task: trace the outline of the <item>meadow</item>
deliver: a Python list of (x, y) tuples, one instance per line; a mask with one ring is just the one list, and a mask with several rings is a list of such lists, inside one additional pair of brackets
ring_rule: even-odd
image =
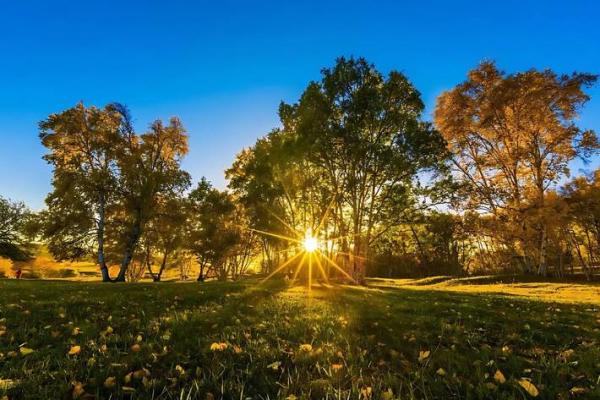
[(340, 399), (529, 398), (558, 399), (600, 397), (600, 294), (598, 285), (569, 285), (558, 282), (545, 283), (473, 281), (452, 282), (444, 278), (427, 281), (370, 280), (368, 286), (315, 285), (309, 293), (306, 287), (278, 280), (263, 283), (253, 279), (231, 282), (135, 284), (120, 285), (84, 282), (0, 280), (0, 399), (82, 398), (181, 399)]

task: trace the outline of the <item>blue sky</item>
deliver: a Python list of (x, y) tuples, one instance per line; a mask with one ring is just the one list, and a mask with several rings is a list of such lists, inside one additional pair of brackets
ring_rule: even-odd
[[(51, 113), (60, 111), (82, 101), (88, 105), (119, 101), (129, 106), (141, 131), (154, 119), (179, 115), (189, 132), (191, 151), (183, 166), (197, 179), (204, 174), (219, 187), (225, 187), (223, 170), (232, 163), (236, 153), (279, 124), (276, 113), (279, 101), (295, 101), (309, 81), (318, 79), (321, 67), (330, 66), (338, 55), (364, 56), (385, 73), (394, 68), (405, 73), (420, 90), (427, 105), (426, 118), (430, 118), (437, 95), (464, 80), (467, 71), (485, 59), (494, 59), (502, 69), (511, 72), (532, 68), (550, 68), (562, 73), (577, 71), (600, 73), (600, 33), (597, 28), (600, 1), (500, 1), (492, 2), (426, 1), (403, 2), (301, 1), (244, 2), (224, 1), (28, 1), (3, 1), (0, 17), (0, 194), (39, 209), (50, 186), (51, 171), (41, 158), (43, 151), (37, 136), (37, 123)], [(580, 126), (600, 131), (600, 86), (591, 90), (592, 99), (581, 115)], [(575, 174), (583, 165), (577, 162), (573, 166)], [(600, 165), (597, 158), (586, 169)]]

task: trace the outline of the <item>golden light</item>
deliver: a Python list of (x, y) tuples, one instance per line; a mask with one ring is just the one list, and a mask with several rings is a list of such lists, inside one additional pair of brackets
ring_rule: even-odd
[(313, 284), (313, 270), (318, 273), (325, 282), (329, 284), (328, 274), (325, 270), (325, 266), (329, 265), (348, 279), (355, 282), (354, 278), (350, 274), (337, 264), (333, 255), (334, 242), (346, 238), (342, 236), (334, 238), (329, 238), (323, 243), (318, 240), (319, 233), (334, 204), (334, 199), (332, 199), (313, 234), (313, 230), (309, 228), (302, 233), (291, 226), (271, 211), (267, 209), (278, 220), (292, 233), (292, 236), (250, 228), (248, 229), (259, 234), (273, 237), (293, 243), (293, 245), (283, 251), (296, 251), (296, 254), (286, 260), (269, 273), (262, 281), (266, 281), (282, 271), (286, 268), (295, 268), (292, 281), (295, 282), (301, 270), (305, 270), (307, 274), (307, 283), (309, 295)]
[(303, 247), (306, 252), (311, 253), (318, 249), (319, 248), (319, 244), (317, 239), (316, 238), (312, 236), (311, 230), (308, 230), (305, 234), (305, 236), (302, 243)]

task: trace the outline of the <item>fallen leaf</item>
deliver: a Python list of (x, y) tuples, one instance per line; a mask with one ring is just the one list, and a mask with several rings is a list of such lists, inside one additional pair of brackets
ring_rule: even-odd
[(526, 379), (522, 379), (518, 381), (519, 385), (524, 389), (533, 397), (537, 397), (539, 394), (539, 392), (535, 385), (528, 380)]
[(109, 389), (115, 387), (116, 383), (116, 378), (113, 376), (109, 377), (108, 376), (104, 382), (104, 387), (109, 388)]
[(78, 345), (73, 345), (75, 346), (71, 346), (70, 351), (69, 349), (68, 355), (76, 355), (80, 353), (81, 349), (82, 348)]
[(583, 394), (587, 392), (587, 389), (582, 387), (574, 387), (570, 389), (570, 393), (574, 395), (576, 395)]
[(277, 371), (281, 365), (281, 363), (280, 361), (276, 361), (266, 366), (269, 368), (273, 370)]
[(427, 359), (430, 355), (430, 351), (428, 350), (424, 350), (426, 351), (421, 351), (419, 352), (419, 356), (418, 360), (421, 362), (422, 362)]
[(18, 383), (19, 382), (11, 379), (4, 379), (0, 378), (0, 390), (8, 390), (16, 386), (17, 386)]
[(72, 381), (73, 388), (72, 393), (72, 397), (73, 399), (77, 399), (83, 395), (85, 393), (84, 386), (81, 382), (74, 381), (73, 383)]
[(25, 356), (30, 354), (36, 351), (30, 348), (25, 347), (21, 347), (19, 350), (21, 354)]
[(301, 344), (299, 348), (301, 350), (299, 351), (307, 352), (311, 352), (313, 349), (312, 345), (310, 344)]
[(506, 381), (506, 379), (503, 373), (499, 370), (497, 370), (494, 375), (494, 377), (495, 381), (501, 384), (505, 383)]

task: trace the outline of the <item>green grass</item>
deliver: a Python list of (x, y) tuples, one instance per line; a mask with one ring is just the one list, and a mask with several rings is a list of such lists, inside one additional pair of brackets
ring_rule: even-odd
[[(600, 310), (597, 305), (554, 303), (488, 293), (480, 294), (390, 287), (370, 288), (333, 286), (314, 288), (309, 297), (304, 287), (289, 287), (278, 281), (259, 286), (255, 280), (236, 283), (210, 283), (114, 284), (0, 280), (0, 371), (0, 398), (18, 399), (79, 398), (201, 399), (290, 398), (371, 399), (414, 398), (481, 398), (516, 399), (531, 397), (518, 382), (526, 377), (539, 391), (538, 398), (600, 398)], [(507, 380), (502, 384), (493, 378), (499, 369)], [(79, 354), (67, 355), (72, 346), (81, 346)]]

